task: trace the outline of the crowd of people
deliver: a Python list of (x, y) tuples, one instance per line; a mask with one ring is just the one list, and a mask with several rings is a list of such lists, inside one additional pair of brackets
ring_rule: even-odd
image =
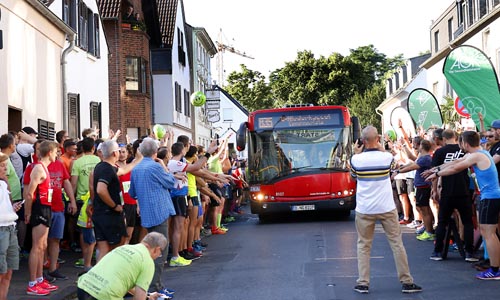
[(399, 125), (402, 136), (398, 139), (392, 138), (387, 134), (383, 137), (379, 136), (376, 128), (369, 126), (362, 131), (362, 140), (354, 146), (355, 154), (352, 159), (352, 172), (357, 181), (356, 227), (358, 232), (358, 265), (359, 277), (354, 290), (361, 293), (369, 293), (369, 260), (375, 220), (380, 220), (389, 241), (395, 257), (399, 278), (403, 285), (402, 291), (406, 293), (420, 292), (422, 288), (414, 284), (409, 269), (405, 251), (401, 241), (401, 226), (405, 225), (414, 229), (418, 240), (435, 242), (429, 246), (430, 260), (442, 261), (448, 250), (445, 246), (447, 231), (454, 226), (460, 228), (452, 238), (450, 248), (458, 248), (463, 254), (464, 260), (471, 263), (479, 272), (475, 277), (482, 280), (500, 280), (500, 243), (498, 235), (500, 225), (499, 221), (500, 205), (500, 120), (493, 121), (489, 130), (485, 130), (481, 115), (480, 132), (472, 131), (457, 132), (451, 129), (434, 128), (425, 132), (421, 130), (412, 138), (407, 135), (400, 121)]
[[(159, 140), (154, 134), (120, 145), (121, 131), (110, 131), (108, 139), (100, 139), (98, 129), (87, 129), (82, 132), (83, 139), (70, 138), (64, 130), (57, 132), (55, 141), (37, 139), (38, 134), (32, 127), (25, 127), (19, 132), (10, 132), (0, 136), (0, 255), (0, 300), (6, 299), (13, 270), (18, 270), (20, 257), (28, 254), (29, 277), (26, 291), (27, 295), (46, 296), (58, 289), (55, 281), (69, 279), (59, 270), (59, 254), (61, 247), (82, 254), (75, 266), (83, 269), (79, 275), (78, 286), (78, 299), (121, 299), (128, 292), (138, 299), (172, 298), (174, 291), (167, 288), (161, 280), (164, 266), (184, 267), (201, 257), (207, 245), (200, 240), (205, 235), (224, 235), (228, 230), (222, 222), (232, 221), (241, 210), (242, 192), (246, 184), (237, 153), (229, 153), (227, 137), (215, 140), (207, 147), (193, 145), (189, 137), (182, 135), (174, 138), (173, 131), (169, 131)], [(124, 259), (129, 262), (138, 259), (135, 263), (115, 263)]]

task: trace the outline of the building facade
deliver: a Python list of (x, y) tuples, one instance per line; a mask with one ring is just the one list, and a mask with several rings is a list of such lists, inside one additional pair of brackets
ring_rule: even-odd
[(63, 78), (61, 68), (64, 50), (67, 45), (66, 39), (73, 40), (76, 33), (43, 4), (36, 0), (2, 0), (0, 4), (1, 17), (0, 22), (0, 29), (3, 33), (2, 42), (3, 46), (0, 53), (0, 132), (5, 133), (9, 130), (19, 131), (22, 127), (30, 126), (39, 132), (39, 136), (48, 139), (54, 139), (55, 132), (63, 128)]

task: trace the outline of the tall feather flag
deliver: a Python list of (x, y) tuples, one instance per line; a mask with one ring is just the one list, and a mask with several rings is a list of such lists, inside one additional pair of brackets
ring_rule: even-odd
[(390, 123), (393, 129), (396, 133), (398, 137), (403, 136), (401, 129), (399, 127), (399, 122), (401, 119), (402, 126), (405, 131), (409, 136), (414, 137), (416, 136), (416, 132), (413, 120), (412, 119), (407, 110), (400, 106), (394, 108), (391, 112), (390, 117)]
[(412, 91), (409, 96), (407, 101), (408, 111), (410, 114), (417, 127), (423, 126), (421, 127), (426, 130), (432, 127), (441, 127), (443, 123), (441, 111), (438, 103), (436, 99), (432, 93), (425, 89), (421, 88), (417, 88)]
[(445, 59), (443, 70), (444, 75), (461, 100), (474, 122), (479, 126), (479, 121), (478, 112), (483, 115), (486, 127), (490, 125), (493, 120), (500, 119), (500, 95), (497, 75), (489, 58), (480, 50), (474, 46), (463, 45), (452, 50)]

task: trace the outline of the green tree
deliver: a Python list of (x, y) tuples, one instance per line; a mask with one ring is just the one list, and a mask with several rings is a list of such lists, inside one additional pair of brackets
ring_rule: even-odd
[(259, 72), (248, 69), (245, 65), (241, 64), (241, 72), (231, 72), (227, 79), (228, 84), (225, 88), (228, 92), (231, 95), (241, 103), (247, 110), (252, 111), (259, 109), (273, 107), (273, 101), (271, 98), (270, 88), (265, 81), (265, 76)]
[(356, 92), (354, 96), (350, 100), (347, 105), (352, 116), (356, 116), (359, 118), (361, 127), (372, 125), (381, 130), (381, 123), (380, 116), (376, 113), (376, 109), (381, 102), (385, 99), (385, 86), (381, 83), (377, 83), (369, 89), (363, 93)]
[(448, 96), (443, 97), (444, 101), (444, 103), (440, 105), (441, 112), (443, 119), (443, 123), (448, 125), (452, 128), (455, 128), (455, 122), (460, 122), (461, 117), (460, 116), (456, 111), (454, 104), (454, 100), (450, 95), (446, 95)]
[(299, 51), (295, 60), (285, 63), (284, 67), (271, 72), (268, 85), (265, 81), (264, 76), (260, 73), (249, 69), (242, 65), (242, 72), (234, 72), (229, 75), (226, 89), (249, 110), (278, 107), (290, 104), (337, 105), (346, 105), (356, 94), (358, 98), (374, 86), (382, 81), (384, 75), (390, 70), (401, 64), (403, 60), (401, 55), (388, 59), (385, 54), (379, 53), (373, 45), (369, 45), (350, 50), (349, 56), (344, 56), (338, 53), (333, 53), (327, 57), (321, 56), (317, 59), (311, 51)]

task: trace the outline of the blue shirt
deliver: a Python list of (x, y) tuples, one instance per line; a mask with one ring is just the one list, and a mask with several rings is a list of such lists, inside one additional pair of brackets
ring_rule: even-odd
[(149, 157), (144, 157), (142, 161), (133, 168), (131, 175), (131, 182), (129, 194), (132, 198), (137, 199), (140, 210), (142, 227), (148, 228), (159, 225), (164, 222), (172, 215), (176, 215), (172, 202), (169, 191), (174, 187), (175, 179), (172, 174), (168, 173), (161, 165)]
[(476, 181), (478, 185), (480, 193), (481, 193), (480, 198), (481, 200), (488, 199), (500, 199), (500, 188), (498, 179), (498, 175), (496, 167), (492, 157), (488, 151), (482, 150), (477, 151), (487, 156), (490, 161), (490, 167), (484, 170), (480, 170), (477, 165), (473, 165), (475, 176)]
[(416, 172), (414, 180), (414, 186), (417, 187), (430, 187), (431, 185), (432, 184), (424, 179), (421, 174), (425, 171), (431, 168), (432, 164), (432, 159), (430, 155), (424, 155), (419, 157), (418, 157), (416, 161), (415, 162), (420, 168), (416, 170)]

